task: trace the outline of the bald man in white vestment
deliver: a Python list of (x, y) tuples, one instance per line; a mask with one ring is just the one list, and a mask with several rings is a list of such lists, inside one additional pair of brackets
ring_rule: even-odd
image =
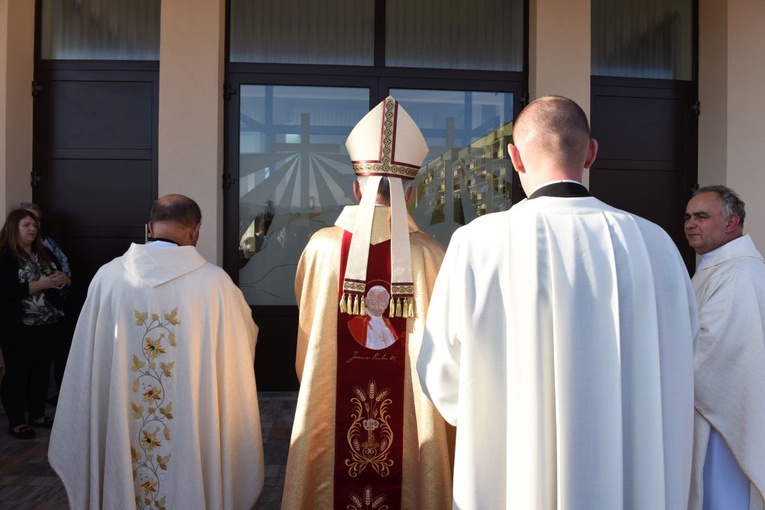
[(552, 95), (530, 103), (516, 120), (509, 152), (528, 198), (507, 211), (480, 217), (454, 233), (433, 291), (417, 368), (422, 386), (447, 421), (457, 427), (454, 479), (453, 509), (589, 510), (675, 510), (687, 507), (691, 471), (693, 412), (693, 339), (698, 330), (696, 305), (688, 273), (673, 242), (659, 226), (595, 199), (581, 183), (584, 168), (591, 167), (597, 152), (597, 142), (591, 138), (586, 114), (572, 100)]
[(695, 345), (695, 397), (696, 405), (692, 486), (689, 509), (695, 510), (762, 510), (765, 487), (765, 323), (765, 262), (749, 235), (742, 234), (745, 215), (744, 203), (733, 190), (724, 186), (709, 186), (697, 190), (687, 204), (685, 216), (685, 233), (689, 244), (702, 259), (692, 280), (698, 302), (701, 331)]
[(254, 359), (257, 328), (242, 294), (222, 269), (205, 261), (196, 249), (202, 215), (195, 201), (180, 195), (168, 195), (154, 202), (149, 226), (153, 241), (145, 245), (132, 244), (125, 254), (102, 267), (93, 279), (77, 325), (61, 389), (49, 450), (49, 462), (63, 481), (71, 507), (78, 510), (131, 508), (158, 510), (169, 508), (189, 510), (236, 509), (252, 509), (264, 484), (263, 450), (254, 369)]

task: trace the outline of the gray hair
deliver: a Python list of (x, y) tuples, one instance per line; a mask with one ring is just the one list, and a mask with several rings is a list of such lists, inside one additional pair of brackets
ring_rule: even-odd
[(745, 204), (736, 193), (734, 190), (722, 185), (713, 185), (700, 188), (695, 192), (693, 193), (692, 197), (702, 193), (709, 192), (716, 193), (722, 201), (726, 220), (727, 219), (734, 215), (738, 216), (742, 225), (744, 224), (745, 216)]

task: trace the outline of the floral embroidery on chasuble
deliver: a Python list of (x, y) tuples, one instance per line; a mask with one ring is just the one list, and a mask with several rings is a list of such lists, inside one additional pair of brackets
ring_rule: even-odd
[[(338, 314), (337, 337), (337, 373), (334, 476), (334, 508), (375, 508), (393, 510), (401, 507), (403, 441), (404, 384), (406, 360), (406, 318), (390, 317), (388, 301), (391, 293), (390, 240), (370, 246), (366, 285), (367, 296), (365, 313), (361, 315)], [(342, 244), (339, 274), (344, 275), (352, 233), (344, 232)], [(343, 294), (342, 282), (338, 291), (338, 302)]]
[(171, 457), (167, 447), (172, 438), (170, 422), (173, 418), (172, 403), (167, 398), (167, 390), (170, 388), (175, 362), (169, 359), (168, 349), (176, 346), (177, 340), (174, 328), (179, 324), (176, 309), (162, 315), (134, 310), (136, 320), (139, 354), (133, 354), (130, 368), (134, 375), (132, 389), (131, 408), (135, 427), (131, 427), (131, 453), (136, 499), (136, 508), (162, 510), (166, 508), (166, 498), (163, 487)]

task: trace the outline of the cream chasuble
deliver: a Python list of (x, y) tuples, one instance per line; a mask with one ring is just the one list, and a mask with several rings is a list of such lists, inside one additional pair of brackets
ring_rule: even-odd
[[(343, 235), (351, 231), (357, 206), (345, 207), (334, 227), (320, 230), (311, 238), (299, 262), (295, 285), (300, 312), (296, 367), (301, 383), (292, 435), (282, 503), (282, 509), (332, 509), (336, 498), (342, 501), (342, 495), (335, 495), (335, 446), (338, 379), (342, 378), (341, 370), (352, 370), (353, 359), (339, 363), (337, 343), (339, 271)], [(451, 467), (447, 436), (453, 432), (411, 378), (415, 373), (414, 363), (419, 349), (430, 292), (443, 257), (443, 247), (418, 229), (410, 217), (409, 226), (415, 297), (415, 318), (406, 319), (406, 358), (403, 385), (403, 438), (393, 437), (393, 441), (403, 448), (403, 464), (401, 468), (401, 507), (407, 509), (442, 509), (449, 506), (451, 490)], [(360, 316), (348, 325), (359, 344), (367, 341), (369, 355), (383, 358), (388, 351), (376, 349), (376, 344), (386, 345), (387, 334), (381, 333), (379, 338), (371, 338), (375, 324), (389, 324), (387, 318), (362, 320)], [(390, 208), (376, 206), (370, 244), (376, 245), (390, 239)], [(341, 508), (356, 508), (354, 499), (346, 498), (347, 504)], [(364, 493), (356, 493), (363, 504)]]
[(706, 265), (694, 275), (693, 281), (700, 312), (701, 331), (695, 345), (695, 390), (696, 409), (693, 476), (690, 509), (701, 510), (703, 500), (702, 475), (712, 426), (723, 439), (751, 484), (749, 509), (763, 509), (763, 493), (765, 489), (765, 398), (762, 393), (765, 386), (765, 263), (748, 234), (724, 244)]
[(132, 245), (125, 255), (103, 266), (93, 279), (77, 325), (62, 386), (50, 442), (49, 461), (65, 485), (70, 504), (75, 509), (121, 508), (158, 509), (251, 509), (255, 503), (264, 482), (263, 450), (253, 362), (257, 328), (241, 292), (221, 269), (205, 261), (193, 247)]
[(688, 274), (673, 242), (660, 227), (591, 198), (541, 197), (519, 203), (506, 212), (482, 216), (454, 233), (433, 292), (422, 348), (417, 365), (423, 387), (447, 421), (457, 426), (453, 507), (461, 509), (588, 510), (674, 510), (686, 508), (689, 492), (693, 417), (693, 385), (692, 342), (698, 328), (696, 306)]

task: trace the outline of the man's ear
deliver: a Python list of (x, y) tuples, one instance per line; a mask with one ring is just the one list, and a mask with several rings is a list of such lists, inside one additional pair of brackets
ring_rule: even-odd
[(589, 142), (587, 158), (584, 165), (584, 169), (589, 169), (593, 165), (597, 155), (598, 149), (598, 144), (597, 139), (591, 138)]
[(733, 214), (729, 216), (725, 229), (725, 233), (730, 233), (734, 231), (739, 227), (740, 222), (740, 218), (737, 214)]
[(517, 148), (514, 144), (510, 143), (508, 146), (508, 153), (512, 162), (513, 166), (518, 173), (525, 173), (525, 169), (520, 153)]
[(361, 200), (362, 195), (360, 187), (358, 180), (354, 180), (353, 185), (353, 192), (357, 202), (360, 202)]
[(192, 246), (196, 246), (197, 243), (199, 238), (201, 227), (201, 223), (198, 223), (197, 225), (192, 228), (190, 232), (191, 244)]
[(409, 187), (405, 193), (405, 202), (408, 204), (414, 195), (415, 188), (413, 187)]

